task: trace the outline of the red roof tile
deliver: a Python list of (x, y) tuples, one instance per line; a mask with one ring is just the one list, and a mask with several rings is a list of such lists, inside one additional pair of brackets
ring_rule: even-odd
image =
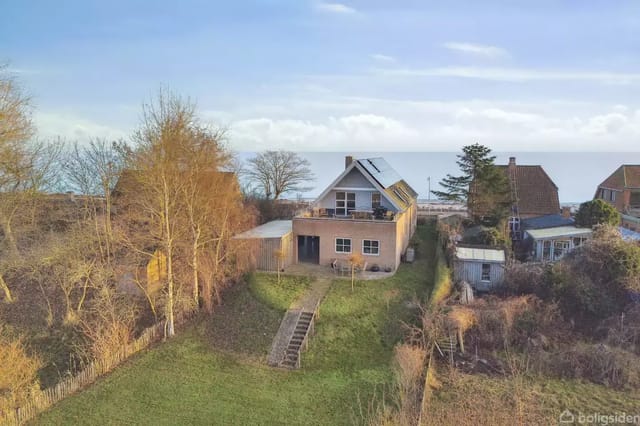
[[(515, 165), (516, 173), (515, 172), (518, 198), (518, 207), (520, 215), (525, 216), (540, 216), (550, 214), (558, 214), (560, 211), (560, 206), (557, 187), (541, 166), (537, 165)], [(508, 166), (497, 166), (504, 170), (508, 175)]]
[(626, 188), (640, 188), (640, 165), (622, 165), (598, 186), (604, 188), (622, 190)]

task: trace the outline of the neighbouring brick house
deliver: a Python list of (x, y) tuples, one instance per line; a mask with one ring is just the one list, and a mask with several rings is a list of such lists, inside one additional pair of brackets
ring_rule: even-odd
[(510, 184), (514, 184), (517, 192), (517, 201), (518, 213), (521, 219), (557, 214), (561, 212), (558, 193), (558, 188), (550, 177), (540, 165), (516, 165), (516, 157), (510, 157), (508, 165), (499, 165), (498, 167), (504, 170), (510, 180)]
[(374, 264), (383, 269), (396, 270), (415, 230), (417, 221), (417, 194), (391, 167), (383, 158), (375, 158), (355, 160), (348, 155), (345, 160), (345, 169), (312, 204), (311, 208), (293, 219), (294, 261), (329, 265), (335, 260), (346, 262), (352, 253), (361, 253), (370, 268)]
[(595, 194), (594, 199), (601, 199), (613, 205), (622, 214), (622, 227), (636, 231), (640, 231), (640, 165), (622, 165), (598, 186)]
[(518, 243), (522, 238), (521, 220), (550, 215), (558, 215), (561, 211), (558, 193), (558, 188), (549, 176), (540, 165), (517, 165), (515, 157), (510, 157), (508, 165), (497, 165), (507, 176), (510, 187), (511, 199), (512, 203), (509, 222), (512, 239)]

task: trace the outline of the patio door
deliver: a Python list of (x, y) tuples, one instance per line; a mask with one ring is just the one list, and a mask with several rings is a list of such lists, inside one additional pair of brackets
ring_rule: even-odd
[(298, 262), (319, 264), (320, 251), (319, 240), (320, 240), (319, 236), (310, 236), (298, 235)]

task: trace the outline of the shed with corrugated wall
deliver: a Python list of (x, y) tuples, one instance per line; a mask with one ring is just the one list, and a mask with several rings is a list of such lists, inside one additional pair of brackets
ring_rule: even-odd
[[(256, 269), (266, 271), (277, 271), (279, 262), (282, 269), (290, 265), (293, 260), (293, 245), (292, 220), (276, 220), (264, 224), (232, 237), (236, 240), (240, 240), (246, 244), (249, 253), (255, 261), (255, 265)], [(279, 249), (282, 253), (280, 260), (277, 255)]]
[(501, 284), (504, 278), (505, 254), (503, 249), (469, 247), (461, 247), (456, 247), (454, 263), (454, 279), (457, 281), (467, 281), (475, 290), (484, 291), (488, 291), (496, 285)]

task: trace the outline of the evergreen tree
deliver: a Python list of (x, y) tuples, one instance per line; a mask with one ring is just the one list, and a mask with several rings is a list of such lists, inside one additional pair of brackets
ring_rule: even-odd
[(620, 224), (620, 213), (610, 204), (600, 199), (596, 199), (581, 204), (576, 215), (576, 224), (581, 227), (592, 227), (596, 225), (606, 224), (616, 226)]
[(443, 187), (443, 191), (431, 191), (439, 199), (466, 203), (470, 215), (477, 221), (485, 221), (486, 219), (494, 225), (507, 216), (510, 203), (507, 175), (493, 164), (496, 156), (492, 156), (490, 148), (477, 143), (463, 147), (457, 162), (462, 174), (458, 176), (447, 175), (439, 184)]

